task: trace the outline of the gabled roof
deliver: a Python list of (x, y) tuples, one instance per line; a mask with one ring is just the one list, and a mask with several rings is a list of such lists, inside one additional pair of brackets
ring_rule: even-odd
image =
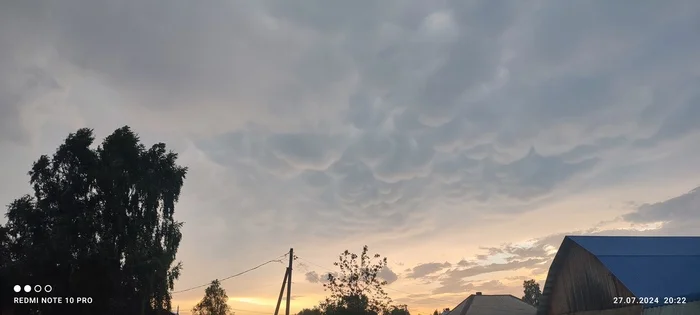
[(447, 314), (449, 315), (534, 315), (536, 312), (536, 308), (511, 295), (471, 295)]
[(594, 236), (569, 236), (568, 238), (598, 258), (601, 263), (637, 297), (686, 297), (692, 300), (700, 299), (700, 237), (616, 237)]

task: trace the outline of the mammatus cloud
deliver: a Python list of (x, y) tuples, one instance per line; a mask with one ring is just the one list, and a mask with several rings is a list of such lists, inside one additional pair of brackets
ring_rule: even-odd
[[(687, 141), (698, 133), (693, 117), (697, 117), (697, 41), (692, 41), (699, 5), (689, 0), (663, 6), (648, 2), (629, 10), (612, 3), (578, 4), (553, 1), (540, 5), (511, 2), (495, 5), (488, 1), (431, 3), (396, 1), (334, 5), (291, 5), (283, 1), (262, 1), (246, 4), (217, 0), (204, 5), (181, 1), (157, 1), (146, 5), (136, 0), (100, 1), (68, 0), (56, 2), (38, 1), (32, 5), (3, 5), (2, 43), (9, 55), (27, 56), (21, 65), (5, 57), (0, 64), (26, 73), (29, 69), (48, 79), (26, 79), (5, 71), (0, 92), (16, 101), (3, 101), (2, 109), (8, 122), (18, 122), (19, 103), (40, 86), (57, 87), (70, 85), (76, 73), (90, 73), (93, 79), (124, 97), (122, 112), (134, 113), (135, 124), (157, 117), (160, 125), (191, 137), (208, 158), (224, 167), (238, 193), (252, 201), (239, 206), (236, 212), (255, 212), (258, 217), (288, 215), (296, 218), (288, 233), (314, 228), (320, 235), (344, 238), (362, 233), (391, 234), (425, 219), (425, 212), (476, 211), (507, 212), (524, 211), (541, 202), (564, 197), (586, 181), (621, 165), (634, 165), (642, 157), (654, 160), (650, 152), (663, 149), (669, 154), (690, 148)], [(17, 135), (21, 126), (4, 125)], [(438, 219), (433, 224), (449, 225), (450, 221)], [(361, 18), (346, 18), (350, 12)]]

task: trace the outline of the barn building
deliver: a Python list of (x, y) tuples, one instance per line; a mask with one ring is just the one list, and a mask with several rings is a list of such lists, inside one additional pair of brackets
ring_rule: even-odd
[(480, 291), (471, 295), (445, 315), (535, 315), (536, 311), (534, 307), (511, 295), (483, 295)]
[(553, 261), (548, 274), (536, 315), (700, 315), (700, 237), (617, 237), (595, 236), (566, 236), (563, 241)]

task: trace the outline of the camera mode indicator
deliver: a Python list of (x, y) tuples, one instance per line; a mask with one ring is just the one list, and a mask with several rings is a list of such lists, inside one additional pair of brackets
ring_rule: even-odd
[[(41, 297), (23, 296), (16, 296), (12, 299), (14, 304), (92, 304), (93, 300), (92, 297), (57, 296), (45, 296)], [(26, 293), (51, 293), (53, 289), (51, 285), (40, 285), (15, 285), (13, 288), (14, 292), (19, 293), (23, 292)]]

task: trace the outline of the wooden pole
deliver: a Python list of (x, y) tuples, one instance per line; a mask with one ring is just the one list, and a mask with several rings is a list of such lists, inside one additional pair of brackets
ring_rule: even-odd
[(288, 275), (287, 280), (287, 290), (286, 311), (286, 315), (290, 315), (291, 290), (292, 276), (292, 267), (294, 258), (293, 249), (294, 248), (290, 248), (289, 257)]
[(289, 269), (287, 268), (285, 272), (279, 296), (275, 311), (274, 315), (278, 315), (285, 288), (288, 276), (289, 276)]

